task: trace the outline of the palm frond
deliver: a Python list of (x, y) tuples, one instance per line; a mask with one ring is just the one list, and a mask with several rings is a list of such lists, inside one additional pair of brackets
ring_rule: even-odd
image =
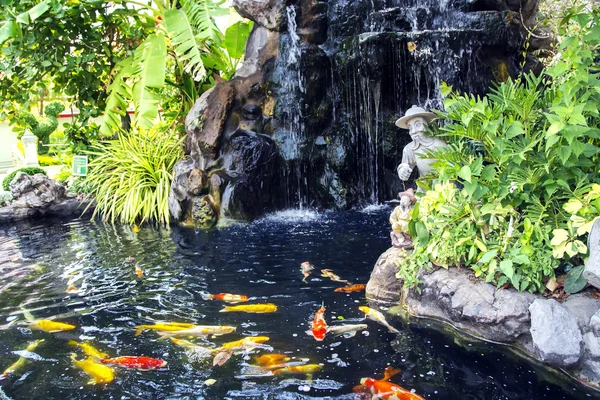
[(224, 4), (224, 0), (219, 1), (207, 0), (184, 0), (182, 9), (185, 13), (191, 25), (197, 33), (196, 37), (200, 40), (212, 39), (216, 41), (219, 41), (223, 39), (223, 35), (217, 26), (213, 17), (228, 15), (229, 11), (228, 8), (222, 8), (221, 5)]
[(131, 76), (132, 57), (129, 57), (117, 63), (114, 70), (116, 73), (107, 91), (108, 95), (104, 112), (104, 118), (99, 129), (100, 135), (104, 137), (111, 137), (121, 129), (121, 116), (125, 115), (127, 111), (129, 100), (131, 97), (130, 88), (125, 79)]
[(200, 47), (197, 44), (194, 30), (185, 12), (181, 9), (169, 9), (164, 14), (165, 27), (177, 55), (178, 60), (184, 67), (184, 71), (188, 73), (197, 81), (202, 81), (206, 76), (206, 70), (203, 63)]

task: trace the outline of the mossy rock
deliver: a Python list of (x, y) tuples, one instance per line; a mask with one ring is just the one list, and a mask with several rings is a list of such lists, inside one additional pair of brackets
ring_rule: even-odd
[(25, 167), (12, 172), (5, 177), (2, 183), (2, 186), (5, 191), (10, 191), (10, 184), (18, 172), (23, 172), (29, 175), (34, 175), (40, 173), (41, 173), (47, 176), (46, 172), (42, 169), (38, 167)]

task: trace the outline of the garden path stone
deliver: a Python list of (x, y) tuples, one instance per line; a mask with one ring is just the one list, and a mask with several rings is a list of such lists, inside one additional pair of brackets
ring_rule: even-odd
[(556, 367), (569, 367), (577, 363), (581, 358), (583, 338), (575, 315), (571, 313), (567, 307), (552, 299), (547, 300), (543, 299), (538, 299), (533, 302), (529, 308), (531, 315), (531, 327), (530, 332), (532, 336), (533, 344), (535, 353), (544, 361)]

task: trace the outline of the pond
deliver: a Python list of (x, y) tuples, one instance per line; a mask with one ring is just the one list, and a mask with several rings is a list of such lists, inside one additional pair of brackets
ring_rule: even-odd
[[(316, 398), (355, 399), (352, 389), (364, 377), (380, 378), (387, 365), (402, 371), (391, 380), (429, 399), (570, 399), (593, 398), (596, 394), (571, 381), (517, 358), (501, 346), (462, 342), (429, 327), (428, 321), (407, 325), (398, 319), (387, 318), (401, 332), (396, 336), (383, 326), (363, 319), (358, 307), (367, 304), (363, 293), (338, 293), (333, 290), (343, 285), (320, 276), (319, 270), (327, 268), (353, 283), (365, 283), (378, 256), (388, 247), (388, 208), (373, 208), (345, 213), (300, 211), (280, 212), (253, 223), (204, 232), (186, 228), (157, 229), (144, 226), (137, 233), (128, 226), (114, 226), (88, 221), (65, 222), (50, 220), (0, 228), (0, 368), (1, 372), (23, 355), (28, 361), (21, 369), (0, 381), (0, 399), (301, 399)], [(212, 366), (212, 360), (190, 360), (185, 349), (149, 330), (135, 336), (134, 326), (155, 321), (185, 322), (201, 325), (236, 325), (236, 332), (207, 340), (216, 345), (250, 336), (268, 336), (270, 340), (251, 354), (235, 354), (222, 366)], [(88, 385), (89, 377), (73, 365), (72, 352), (82, 361), (85, 355), (68, 341), (87, 341), (111, 357), (129, 355), (154, 357), (169, 362), (165, 368), (146, 371), (115, 367), (115, 379), (108, 384)], [(256, 356), (273, 352), (286, 354), (294, 363), (307, 358), (323, 368), (311, 375), (251, 375)], [(368, 328), (351, 338), (329, 337), (320, 343), (305, 333), (313, 316), (323, 302), (326, 307), (325, 317), (330, 325), (366, 323)], [(273, 314), (219, 313), (226, 304), (217, 300), (205, 300), (205, 293), (232, 293), (250, 296), (248, 304), (273, 303), (279, 307)], [(37, 319), (51, 317), (76, 326), (74, 330), (52, 333), (29, 329), (23, 314), (24, 308)], [(299, 265), (306, 260), (316, 266), (304, 283)], [(33, 352), (21, 352), (35, 339), (45, 339)], [(211, 346), (196, 337), (196, 343)], [(211, 386), (204, 382), (210, 379), (216, 380)]]

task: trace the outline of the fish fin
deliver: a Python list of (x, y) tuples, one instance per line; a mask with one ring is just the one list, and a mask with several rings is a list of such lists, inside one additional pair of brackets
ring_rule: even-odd
[(173, 336), (169, 333), (165, 332), (156, 332), (160, 335), (159, 336), (158, 340), (164, 340), (172, 337)]
[(313, 380), (313, 374), (309, 373), (307, 374), (306, 375), (306, 379), (310, 384)]
[(35, 319), (35, 317), (26, 309), (22, 307), (21, 308), (21, 309), (23, 313), (24, 318), (29, 322), (33, 322)]
[(355, 336), (356, 335), (356, 331), (351, 331), (353, 332), (348, 332), (343, 334), (343, 337), (346, 338), (351, 338)]
[(401, 370), (392, 368), (393, 367), (389, 366), (385, 368), (384, 373), (382, 380), (386, 381), (388, 380), (397, 374), (401, 372)]
[(390, 333), (392, 333), (399, 334), (400, 332), (400, 331), (390, 325), (387, 325), (387, 327)]
[(311, 330), (307, 330), (304, 332), (310, 336), (313, 336), (314, 338), (314, 336)]
[(136, 336), (136, 337), (140, 335), (144, 329), (142, 328), (137, 328), (135, 333), (134, 336)]
[(218, 312), (230, 312), (230, 310), (228, 306), (226, 306), (221, 310)]
[(74, 340), (70, 340), (69, 339), (68, 344), (72, 346), (77, 346), (78, 344), (79, 343)]

